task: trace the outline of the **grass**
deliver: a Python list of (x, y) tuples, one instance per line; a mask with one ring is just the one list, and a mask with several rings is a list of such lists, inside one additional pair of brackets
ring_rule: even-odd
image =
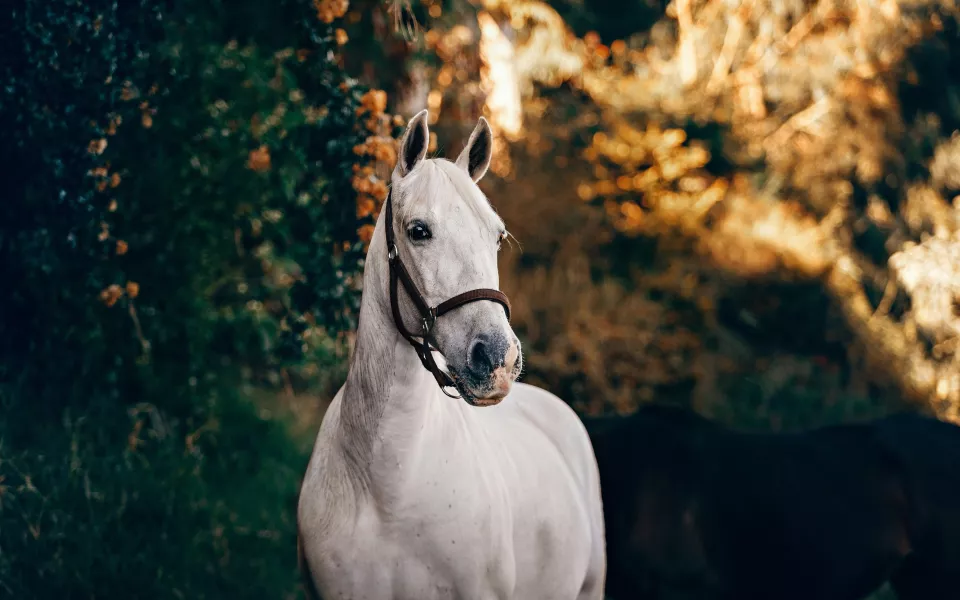
[(14, 598), (127, 598), (131, 599), (300, 598), (295, 547), (295, 512), (299, 484), (322, 411), (293, 413), (291, 399), (248, 389), (235, 397), (222, 399), (211, 409), (208, 424), (190, 436), (175, 435), (176, 423), (165, 423), (158, 414), (146, 415), (142, 422), (118, 410), (65, 416), (58, 425), (48, 427), (30, 448), (15, 448), (5, 442), (14, 423), (0, 422), (0, 596)]

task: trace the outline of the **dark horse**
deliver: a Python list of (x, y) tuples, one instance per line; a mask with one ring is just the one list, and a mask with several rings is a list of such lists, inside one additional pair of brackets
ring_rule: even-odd
[(788, 434), (757, 434), (733, 431), (682, 409), (649, 406), (626, 418), (586, 420), (600, 468), (608, 553), (607, 595), (615, 600), (652, 599), (793, 600), (859, 600), (890, 579), (901, 600), (960, 599), (960, 437), (960, 427), (918, 415), (901, 414), (866, 423), (835, 426)]

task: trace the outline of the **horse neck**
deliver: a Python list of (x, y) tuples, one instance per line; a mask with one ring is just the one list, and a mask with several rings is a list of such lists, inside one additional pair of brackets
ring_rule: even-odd
[(375, 236), (367, 257), (356, 345), (342, 395), (340, 409), (341, 444), (357, 477), (366, 484), (381, 488), (398, 475), (398, 467), (417, 449), (429, 411), (434, 409), (439, 401), (440, 391), (431, 375), (422, 365), (414, 350), (399, 333), (392, 318), (388, 288), (388, 269), (382, 236)]

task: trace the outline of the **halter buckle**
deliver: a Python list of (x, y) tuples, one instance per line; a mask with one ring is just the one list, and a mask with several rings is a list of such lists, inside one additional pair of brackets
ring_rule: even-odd
[(395, 243), (391, 243), (388, 248), (388, 261), (392, 263), (398, 258), (398, 249)]
[(421, 320), (423, 335), (425, 338), (430, 335), (432, 329), (436, 322), (436, 312), (434, 308), (430, 308), (428, 313)]

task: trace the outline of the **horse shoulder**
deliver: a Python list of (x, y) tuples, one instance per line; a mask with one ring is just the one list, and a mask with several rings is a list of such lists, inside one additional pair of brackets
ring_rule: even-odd
[(318, 553), (338, 539), (351, 536), (351, 531), (356, 528), (360, 510), (360, 499), (354, 483), (350, 478), (346, 460), (335, 434), (338, 426), (341, 390), (331, 403), (321, 424), (299, 493), (297, 512), (298, 551), (304, 556), (304, 564), (308, 563), (310, 555)]
[[(560, 544), (564, 551), (583, 555), (586, 571), (581, 589), (582, 597), (593, 597), (594, 591), (603, 589), (606, 569), (606, 544), (604, 538), (603, 507), (600, 490), (600, 474), (587, 430), (577, 413), (565, 402), (550, 392), (534, 386), (516, 383), (514, 391), (518, 411), (534, 427), (542, 432), (559, 455), (561, 463), (566, 466), (570, 483), (579, 491), (579, 509), (584, 520), (582, 534), (587, 537), (577, 544)], [(556, 540), (545, 527), (537, 533), (543, 556), (555, 561)], [(574, 524), (568, 520), (563, 527), (568, 529)], [(574, 559), (569, 556), (563, 559), (568, 564)]]
[(315, 580), (303, 549), (303, 540), (298, 530), (297, 539), (297, 556), (298, 568), (300, 572), (301, 585), (303, 589), (304, 595), (308, 600), (322, 600), (318, 590), (317, 589)]
[(524, 419), (545, 436), (568, 469), (588, 506), (600, 502), (600, 489), (599, 472), (592, 444), (585, 427), (575, 411), (559, 397), (545, 390), (528, 384), (516, 383), (515, 388), (511, 395), (515, 395), (517, 409)]

